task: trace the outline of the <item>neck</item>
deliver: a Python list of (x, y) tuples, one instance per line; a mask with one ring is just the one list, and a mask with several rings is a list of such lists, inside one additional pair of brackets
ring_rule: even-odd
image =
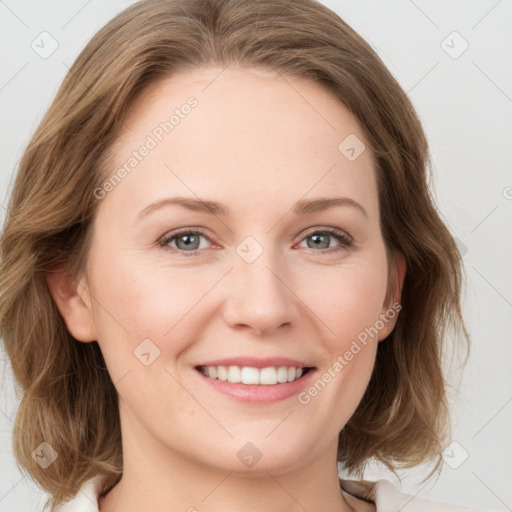
[(123, 432), (123, 477), (104, 497), (99, 499), (100, 512), (141, 512), (153, 510), (172, 510), (192, 512), (229, 512), (243, 508), (245, 512), (304, 512), (318, 512), (327, 510), (339, 512), (353, 511), (351, 497), (340, 491), (336, 461), (337, 439), (333, 440), (325, 450), (301, 465), (297, 464), (289, 472), (275, 471), (257, 464), (249, 471), (222, 470), (222, 462), (216, 467), (163, 447), (142, 430)]

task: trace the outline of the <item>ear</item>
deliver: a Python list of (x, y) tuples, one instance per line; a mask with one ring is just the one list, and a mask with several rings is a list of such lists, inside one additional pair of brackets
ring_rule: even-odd
[(47, 282), (52, 296), (66, 324), (68, 330), (76, 340), (84, 342), (96, 341), (97, 337), (94, 329), (93, 314), (91, 304), (90, 295), (86, 286), (84, 277), (78, 280), (61, 268), (47, 274)]
[(401, 307), (400, 303), (406, 271), (406, 264), (405, 257), (398, 251), (394, 251), (392, 258), (388, 286), (388, 290), (381, 312), (380, 319), (385, 326), (379, 332), (378, 340), (381, 341), (388, 337), (395, 327)]

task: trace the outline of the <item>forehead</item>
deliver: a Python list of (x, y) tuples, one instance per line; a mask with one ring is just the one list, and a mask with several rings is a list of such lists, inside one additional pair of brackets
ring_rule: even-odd
[[(334, 94), (317, 83), (268, 70), (231, 67), (226, 69), (214, 67), (190, 70), (170, 76), (147, 89), (132, 106), (124, 121), (124, 129), (113, 146), (106, 178), (124, 165), (130, 172), (109, 196), (135, 204), (151, 196), (169, 194), (205, 197), (216, 195), (223, 201), (234, 202), (237, 197), (254, 207), (311, 196), (347, 194), (359, 201), (377, 202), (373, 158), (359, 123)], [(126, 164), (142, 146), (149, 147), (130, 170)]]

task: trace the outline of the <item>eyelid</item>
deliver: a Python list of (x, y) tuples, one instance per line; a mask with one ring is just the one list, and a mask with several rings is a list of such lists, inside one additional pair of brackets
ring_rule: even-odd
[(332, 234), (349, 239), (352, 243), (354, 239), (346, 230), (334, 227), (320, 227), (316, 226), (306, 230), (302, 235), (302, 239), (314, 233), (323, 233)]

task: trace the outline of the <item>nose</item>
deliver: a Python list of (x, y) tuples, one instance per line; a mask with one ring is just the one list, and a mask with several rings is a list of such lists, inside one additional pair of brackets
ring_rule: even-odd
[(293, 291), (290, 274), (283, 265), (278, 265), (276, 258), (270, 257), (270, 251), (264, 251), (254, 262), (248, 263), (235, 255), (235, 262), (233, 270), (229, 274), (229, 296), (225, 303), (224, 312), (224, 318), (228, 325), (236, 329), (250, 330), (259, 335), (269, 335), (278, 329), (289, 328), (296, 323), (300, 313), (297, 295)]

